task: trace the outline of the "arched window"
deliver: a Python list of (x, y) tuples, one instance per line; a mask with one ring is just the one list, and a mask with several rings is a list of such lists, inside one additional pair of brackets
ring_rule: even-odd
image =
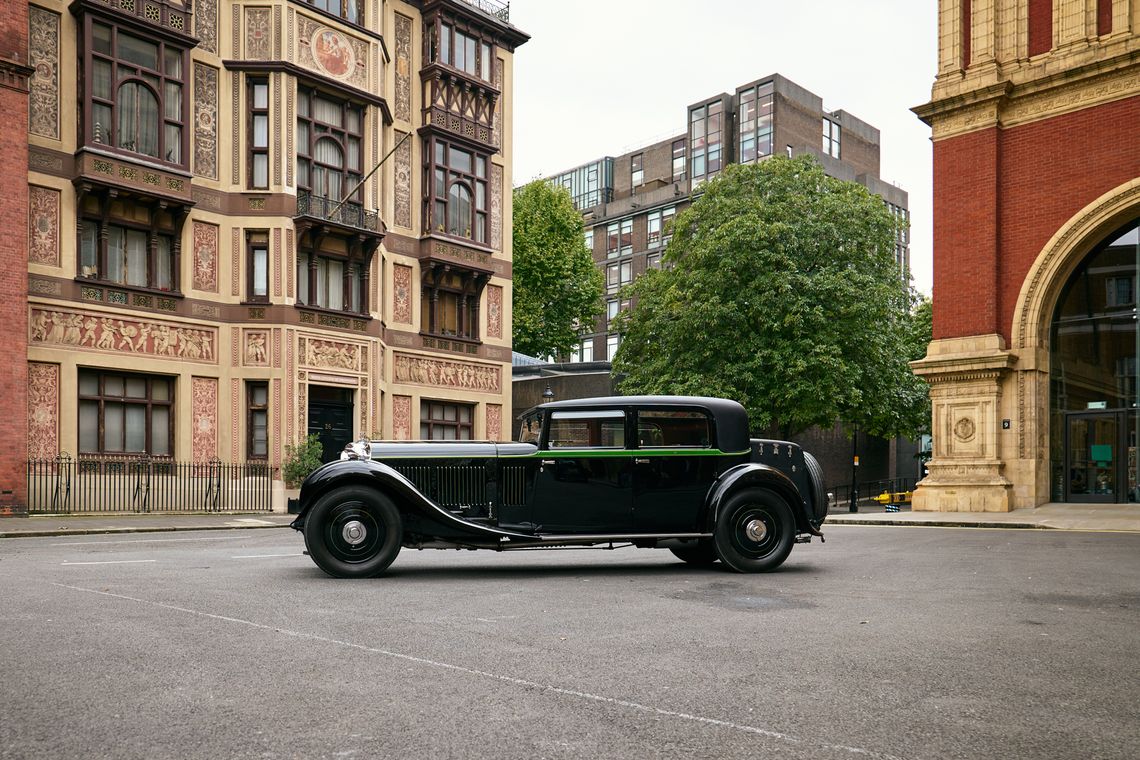
[(425, 200), (425, 213), (430, 209), (429, 229), (435, 232), (466, 238), (480, 244), (488, 243), (489, 195), (487, 189), (489, 160), (487, 156), (433, 138), (424, 146), (431, 161), (425, 165), (425, 179), (430, 182), (431, 196)]
[(158, 157), (159, 141), (158, 98), (143, 82), (127, 81), (119, 87), (116, 103), (118, 114), (118, 138), (117, 143), (119, 147), (148, 156)]
[(447, 233), (465, 237), (471, 237), (472, 223), (472, 193), (464, 183), (456, 182), (451, 185), (448, 196), (448, 212)]
[(85, 140), (158, 159), (179, 166), (185, 166), (183, 146), (186, 89), (184, 79), (185, 50), (161, 41), (144, 39), (112, 26), (92, 20), (85, 62), (86, 71), (83, 79), (87, 103), (83, 112)]
[(318, 140), (314, 147), (314, 155), (312, 185), (312, 190), (315, 195), (337, 201), (341, 200), (342, 194), (342, 182), (344, 166), (344, 156), (342, 148), (334, 139), (326, 137)]

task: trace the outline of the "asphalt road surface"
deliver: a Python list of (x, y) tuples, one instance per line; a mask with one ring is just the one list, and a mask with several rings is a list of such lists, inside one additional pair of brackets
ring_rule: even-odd
[(325, 577), (302, 551), (301, 535), (289, 530), (0, 539), (0, 758), (845, 758), (1140, 758), (1140, 535), (1043, 531), (833, 526), (824, 545), (797, 546), (781, 572), (754, 576), (685, 566), (664, 551), (402, 552), (385, 578), (343, 582)]

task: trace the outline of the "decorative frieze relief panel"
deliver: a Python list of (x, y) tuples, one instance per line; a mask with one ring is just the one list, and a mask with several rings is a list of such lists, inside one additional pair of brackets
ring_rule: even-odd
[(219, 229), (217, 225), (202, 222), (195, 220), (192, 225), (193, 257), (193, 276), (192, 287), (197, 290), (216, 293), (218, 280), (217, 276), (218, 260)]
[(28, 457), (34, 459), (54, 458), (60, 451), (58, 433), (60, 378), (60, 365), (50, 363), (28, 362)]
[(394, 172), (395, 176), (394, 197), (395, 204), (393, 221), (396, 226), (410, 229), (412, 225), (411, 205), (412, 175), (412, 141), (403, 139), (408, 134), (397, 131), (394, 136), (399, 146), (396, 151), (395, 156)]
[(486, 404), (486, 439), (490, 441), (498, 441), (502, 440), (502, 406), (497, 404)]
[(310, 367), (343, 370), (359, 373), (367, 372), (367, 348), (359, 344), (320, 339), (303, 335), (299, 339), (299, 353), (302, 364)]
[(153, 320), (119, 319), (98, 313), (33, 308), (31, 312), (30, 343), (52, 346), (86, 347), (101, 351), (146, 355), (197, 362), (216, 363), (217, 330), (212, 328), (195, 328)]
[(29, 59), (34, 71), (29, 83), (29, 131), (33, 134), (59, 140), (59, 43), (60, 15), (34, 5), (29, 5)]
[(395, 118), (405, 121), (411, 121), (411, 48), (412, 20), (396, 12), (395, 22)]
[(411, 396), (393, 395), (393, 440), (412, 440), (411, 427), (412, 400)]
[(269, 332), (265, 330), (244, 330), (244, 346), (243, 356), (245, 366), (269, 366)]
[(60, 191), (51, 188), (31, 186), (29, 190), (29, 262), (53, 266), (59, 266)]
[(193, 17), (195, 29), (195, 35), (199, 40), (198, 47), (205, 51), (216, 54), (218, 50), (217, 42), (218, 20), (218, 0), (195, 0), (193, 7)]
[(503, 168), (492, 161), (491, 166), (491, 246), (496, 250), (501, 251), (503, 247)]
[(394, 302), (393, 321), (399, 323), (411, 324), (413, 320), (412, 305), (412, 277), (413, 271), (411, 267), (397, 264), (393, 268), (393, 298)]
[(192, 417), (193, 421), (192, 442), (192, 453), (194, 461), (207, 461), (217, 457), (218, 378), (193, 377), (191, 382), (192, 392)]
[(487, 304), (488, 308), (487, 325), (487, 336), (490, 338), (502, 338), (503, 328), (503, 287), (495, 285), (489, 285), (487, 288)]
[(270, 59), (272, 47), (272, 30), (270, 24), (271, 9), (267, 7), (246, 7), (245, 12), (246, 40), (246, 58), (253, 60), (266, 60)]
[(194, 81), (194, 173), (198, 176), (213, 179), (218, 179), (217, 164), (218, 78), (218, 71), (214, 68), (195, 61), (193, 75)]
[(368, 45), (363, 41), (326, 26), (304, 15), (298, 15), (298, 34), (297, 63), (301, 66), (338, 80), (351, 84), (363, 90), (368, 90), (367, 61)]
[(497, 366), (442, 360), (399, 353), (394, 355), (394, 382), (474, 391), (486, 393), (501, 393), (501, 368)]

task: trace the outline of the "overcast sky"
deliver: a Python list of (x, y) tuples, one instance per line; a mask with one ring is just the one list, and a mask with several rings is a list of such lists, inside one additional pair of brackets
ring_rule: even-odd
[(908, 191), (912, 223), (912, 268), (916, 286), (929, 295), (931, 287), (931, 148), (929, 128), (908, 109), (928, 101), (936, 69), (936, 0), (575, 0), (511, 0), (510, 22), (532, 37), (515, 55), (514, 181), (516, 185), (608, 155), (615, 156), (685, 130), (688, 104), (777, 72), (822, 97), (825, 110), (844, 109), (881, 131), (881, 178)]

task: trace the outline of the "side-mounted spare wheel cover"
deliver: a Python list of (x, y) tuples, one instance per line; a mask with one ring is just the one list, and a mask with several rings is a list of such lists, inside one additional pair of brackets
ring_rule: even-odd
[(830, 509), (824, 488), (822, 469), (816, 458), (804, 450), (803, 455), (808, 472), (810, 483), (811, 520), (818, 527), (825, 519)]

